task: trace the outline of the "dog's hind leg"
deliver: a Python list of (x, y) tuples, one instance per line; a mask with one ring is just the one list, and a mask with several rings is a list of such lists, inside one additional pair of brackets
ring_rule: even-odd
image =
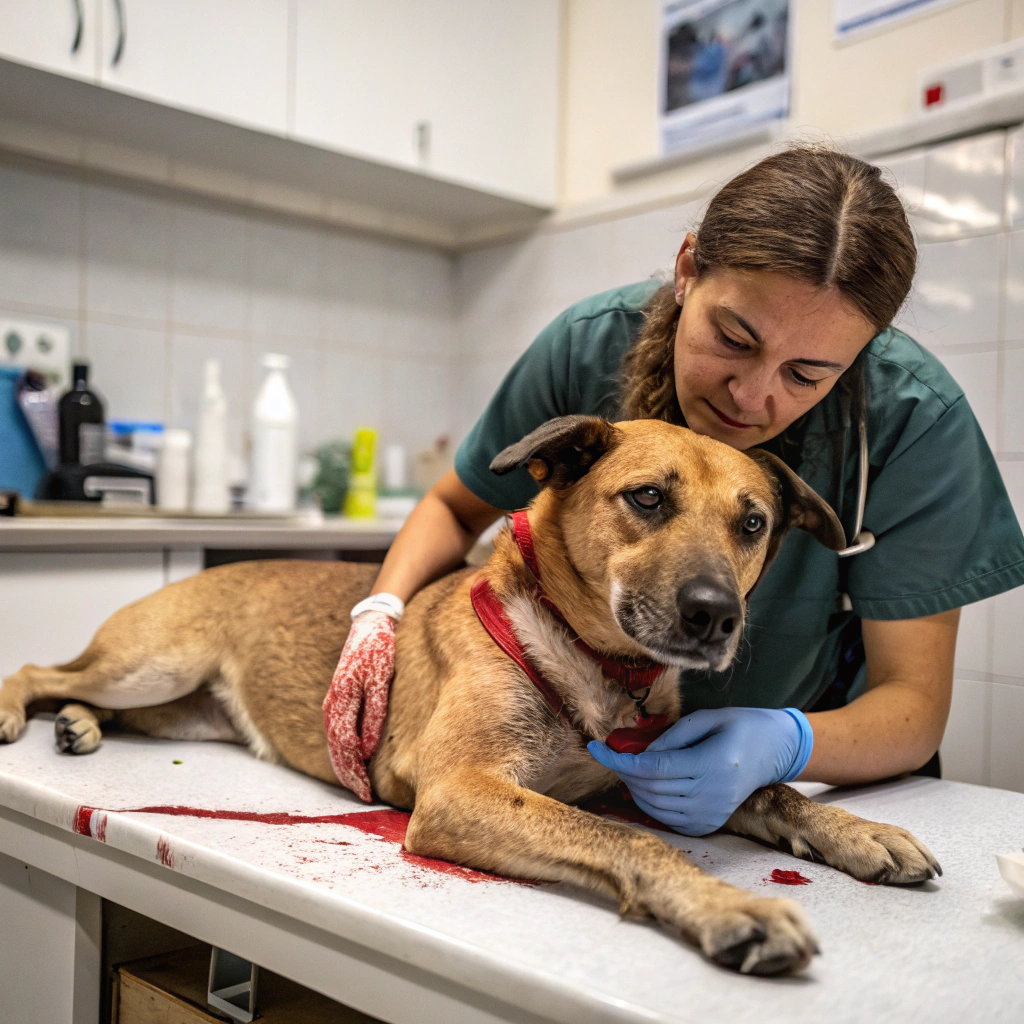
[(0, 686), (0, 742), (14, 742), (25, 728), (27, 707), (34, 702), (55, 699), (62, 702), (83, 702), (98, 708), (113, 710), (148, 707), (173, 701), (194, 691), (216, 672), (216, 663), (203, 653), (183, 652), (170, 646), (151, 649), (143, 642), (112, 642), (122, 638), (105, 632), (117, 615), (102, 627), (85, 652), (71, 662), (51, 667), (27, 665), (3, 680)]
[(906, 830), (896, 826), (863, 819), (840, 808), (811, 800), (788, 785), (776, 784), (755, 791), (733, 814), (724, 827), (727, 831), (750, 836), (775, 845), (788, 845), (796, 857), (824, 862), (862, 881), (886, 884), (911, 884), (927, 880), (942, 872), (938, 862), (924, 844)]
[(77, 698), (88, 699), (89, 682), (94, 673), (96, 658), (91, 655), (92, 647), (72, 662), (60, 666), (46, 667), (26, 665), (0, 682), (0, 742), (14, 742), (25, 728), (27, 706), (35, 702), (52, 699), (65, 700)]
[(117, 729), (157, 738), (194, 741), (217, 741), (242, 743), (243, 739), (226, 715), (219, 701), (214, 698), (206, 686), (173, 702), (149, 707), (113, 711), (76, 703), (65, 705), (55, 719), (55, 737), (59, 751), (74, 754), (92, 753), (100, 744), (102, 735), (101, 726), (108, 723)]

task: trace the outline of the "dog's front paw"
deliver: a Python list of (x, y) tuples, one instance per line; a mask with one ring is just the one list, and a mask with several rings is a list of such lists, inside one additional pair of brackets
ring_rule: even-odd
[(23, 708), (0, 708), (0, 742), (10, 743), (18, 739), (24, 730), (26, 723), (26, 718)]
[(93, 752), (100, 745), (102, 738), (101, 728), (96, 716), (92, 710), (80, 704), (71, 704), (65, 706), (55, 719), (55, 735), (58, 748), (61, 752), (67, 752), (75, 754), (85, 754)]
[(699, 940), (703, 953), (718, 964), (745, 974), (770, 975), (800, 972), (808, 965), (812, 956), (819, 951), (817, 941), (799, 906), (791, 900), (776, 898), (763, 898), (741, 893), (727, 906), (713, 913), (700, 929)]
[(844, 821), (841, 831), (824, 849), (812, 847), (798, 838), (791, 840), (794, 854), (809, 859), (822, 860), (864, 882), (894, 885), (912, 884), (925, 881), (942, 874), (941, 866), (925, 845), (905, 829), (889, 824), (872, 822), (849, 814), (850, 821)]

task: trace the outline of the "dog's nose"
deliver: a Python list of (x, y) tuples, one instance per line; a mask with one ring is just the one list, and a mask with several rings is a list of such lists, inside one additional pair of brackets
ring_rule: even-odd
[(706, 642), (720, 642), (726, 640), (740, 623), (741, 607), (737, 595), (723, 584), (709, 577), (699, 577), (685, 583), (679, 590), (678, 601), (683, 629), (694, 638)]

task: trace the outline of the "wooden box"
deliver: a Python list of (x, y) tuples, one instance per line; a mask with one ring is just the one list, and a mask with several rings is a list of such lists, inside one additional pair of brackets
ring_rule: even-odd
[[(222, 1024), (231, 1019), (212, 1010), (206, 1003), (211, 949), (209, 945), (197, 945), (121, 965), (115, 970), (111, 1024)], [(268, 1024), (381, 1024), (377, 1020), (269, 971), (260, 969), (258, 986), (257, 1021)]]

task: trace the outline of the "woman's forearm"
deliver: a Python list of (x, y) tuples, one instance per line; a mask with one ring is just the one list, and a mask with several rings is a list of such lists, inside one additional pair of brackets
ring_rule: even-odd
[(932, 701), (913, 688), (891, 682), (869, 691), (843, 708), (806, 715), (814, 732), (814, 743), (811, 757), (799, 780), (829, 783), (833, 785), (865, 783), (916, 770), (931, 758), (941, 740), (945, 714), (937, 721)]
[(500, 511), (476, 498), (451, 470), (416, 506), (392, 543), (373, 587), (374, 592), (389, 592), (406, 601), (425, 585), (455, 568), (460, 564), (483, 530), (500, 515)]
[(839, 785), (869, 782), (916, 770), (928, 762), (941, 742), (950, 706), (959, 608), (918, 619), (886, 621), (862, 620), (862, 632), (866, 654), (867, 692), (846, 706), (832, 711), (807, 714), (814, 733), (813, 753), (800, 779)]

